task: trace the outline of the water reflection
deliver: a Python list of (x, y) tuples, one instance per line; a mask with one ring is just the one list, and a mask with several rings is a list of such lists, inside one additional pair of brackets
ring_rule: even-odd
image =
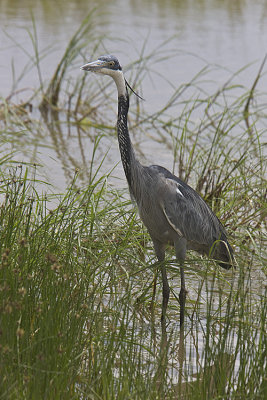
[[(188, 314), (184, 328), (180, 329), (178, 321), (178, 313), (173, 312), (165, 326), (161, 325), (161, 333), (155, 331), (155, 350), (158, 354), (155, 375), (155, 380), (159, 392), (162, 391), (163, 384), (167, 381), (174, 392), (172, 398), (183, 398), (180, 396), (187, 395), (190, 399), (190, 394), (204, 389), (209, 399), (218, 396), (222, 393), (228, 393), (226, 398), (230, 398), (232, 391), (238, 387), (238, 380), (241, 379), (240, 372), (244, 366), (244, 356), (247, 368), (253, 368), (254, 351), (261, 351), (258, 347), (261, 333), (259, 325), (254, 322), (249, 329), (249, 322), (244, 323), (240, 318), (238, 308), (242, 309), (244, 305), (244, 299), (241, 287), (247, 280), (246, 276), (241, 274), (232, 281), (233, 286), (228, 286), (227, 293), (215, 290), (223, 284), (220, 278), (212, 283), (209, 276), (208, 289), (206, 286), (207, 303), (200, 305), (192, 323), (188, 323), (192, 311), (188, 308)], [(247, 316), (250, 321), (257, 315), (250, 310), (251, 314)], [(243, 348), (241, 344), (242, 340), (247, 341), (247, 347)], [(253, 294), (248, 303), (252, 304)], [(264, 288), (260, 295), (264, 297)], [(209, 311), (213, 308), (212, 317)], [(254, 349), (251, 353), (249, 347)]]

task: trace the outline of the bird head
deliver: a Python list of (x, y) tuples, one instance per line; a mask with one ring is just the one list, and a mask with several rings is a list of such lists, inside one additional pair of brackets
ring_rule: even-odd
[(122, 69), (117, 58), (115, 56), (111, 55), (103, 55), (105, 56), (100, 56), (97, 61), (90, 62), (80, 67), (83, 70), (92, 72), (99, 73), (106, 75), (114, 76), (114, 74), (118, 73), (118, 71), (122, 72)]
[(138, 97), (143, 100), (143, 98), (136, 93), (129, 84), (126, 80), (123, 75), (122, 69), (118, 60), (115, 56), (111, 55), (104, 55), (99, 57), (96, 61), (90, 62), (80, 67), (81, 70), (83, 70), (97, 73), (111, 76), (117, 84), (119, 95), (121, 94), (125, 95), (127, 91), (126, 90), (126, 86)]

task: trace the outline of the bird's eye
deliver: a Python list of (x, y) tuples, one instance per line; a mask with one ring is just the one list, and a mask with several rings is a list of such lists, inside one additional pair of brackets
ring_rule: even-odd
[(109, 64), (110, 66), (114, 66), (114, 61), (110, 61)]

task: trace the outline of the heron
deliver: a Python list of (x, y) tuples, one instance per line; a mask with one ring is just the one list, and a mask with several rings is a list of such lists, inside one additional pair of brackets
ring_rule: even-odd
[(127, 119), (129, 108), (129, 99), (128, 88), (136, 94), (124, 77), (121, 65), (116, 57), (112, 55), (105, 55), (99, 57), (96, 61), (90, 62), (80, 67), (82, 70), (110, 76), (115, 82), (117, 88), (118, 98), (117, 134), (121, 159), (131, 197), (137, 205), (139, 214), (150, 235), (161, 272), (162, 282), (162, 304), (161, 321), (165, 322), (170, 290), (166, 271), (165, 254), (166, 248), (169, 244), (173, 246), (180, 271), (181, 284), (179, 296), (180, 310), (180, 326), (184, 325), (186, 294), (184, 264), (187, 249), (192, 249), (201, 254), (205, 254), (218, 262), (221, 267), (228, 269), (232, 266), (233, 251), (228, 241), (224, 227), (220, 221), (200, 195), (191, 187), (164, 167), (157, 165), (145, 166), (140, 163), (136, 157), (128, 129)]

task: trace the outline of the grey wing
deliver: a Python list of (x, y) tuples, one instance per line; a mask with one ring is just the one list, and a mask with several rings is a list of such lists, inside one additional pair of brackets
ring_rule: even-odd
[(200, 196), (190, 187), (178, 179), (167, 178), (165, 177), (166, 190), (161, 199), (161, 206), (168, 222), (179, 235), (184, 237), (189, 241), (201, 245), (209, 246), (224, 233), (223, 228), (215, 215)]

